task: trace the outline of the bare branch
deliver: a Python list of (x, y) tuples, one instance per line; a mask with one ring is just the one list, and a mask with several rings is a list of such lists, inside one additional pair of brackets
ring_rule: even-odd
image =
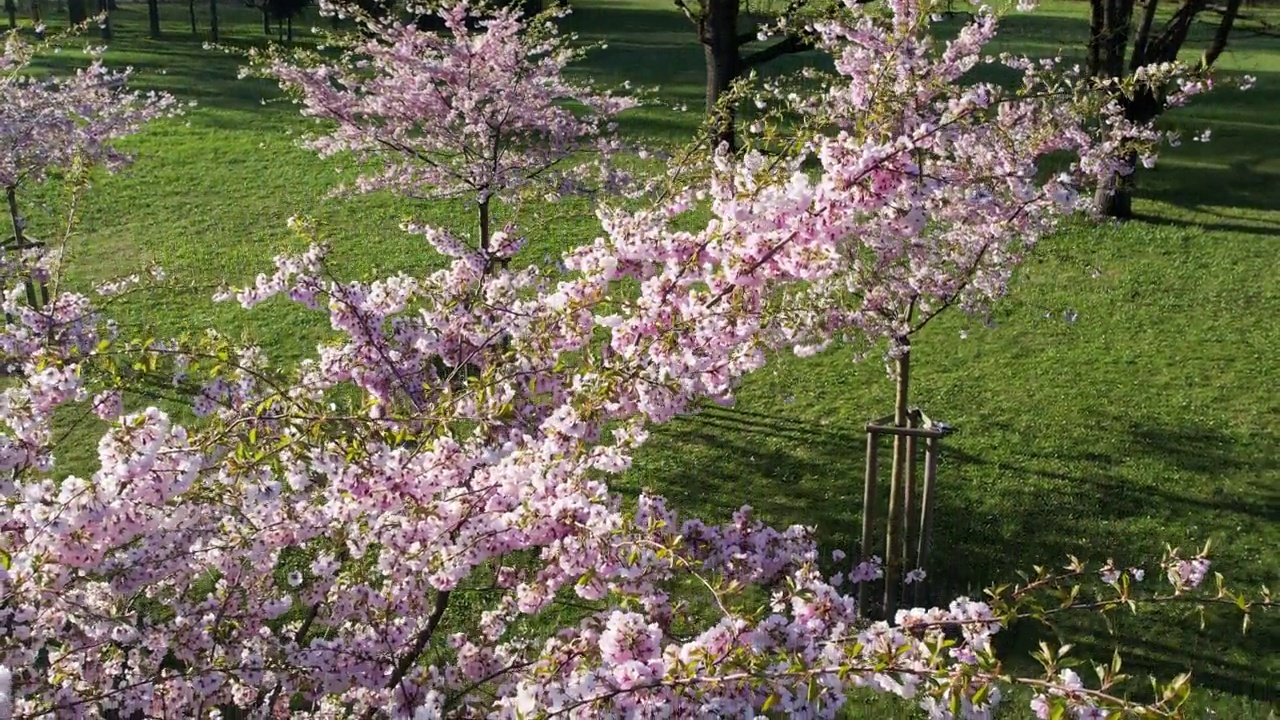
[(674, 0), (674, 5), (681, 10), (687, 19), (697, 27), (701, 27), (701, 20), (695, 16), (684, 0)]
[(764, 64), (785, 55), (807, 51), (813, 48), (812, 44), (807, 40), (795, 35), (790, 35), (785, 39), (743, 58), (743, 67), (749, 68)]
[(1206, 69), (1212, 66), (1217, 59), (1226, 48), (1231, 31), (1240, 9), (1241, 0), (1228, 0), (1227, 4), (1212, 42), (1204, 54), (1201, 61), (1201, 67)]
[(1150, 36), (1151, 29), (1158, 5), (1158, 0), (1146, 0), (1142, 20), (1135, 38), (1130, 65), (1131, 72), (1147, 64), (1146, 57)]

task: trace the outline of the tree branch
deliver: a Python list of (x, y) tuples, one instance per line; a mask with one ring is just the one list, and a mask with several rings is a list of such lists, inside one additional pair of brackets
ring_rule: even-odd
[(1147, 64), (1146, 57), (1150, 36), (1151, 29), (1158, 5), (1158, 0), (1146, 0), (1142, 20), (1135, 38), (1130, 65), (1131, 72)]
[(788, 54), (803, 52), (813, 48), (812, 44), (808, 41), (795, 35), (790, 35), (785, 39), (766, 48), (751, 54), (743, 59), (743, 67), (749, 68), (764, 64)]
[(688, 20), (696, 27), (700, 28), (701, 26), (700, 20), (696, 18), (684, 0), (674, 0), (674, 5), (681, 10)]
[(1190, 29), (1195, 19), (1207, 6), (1207, 0), (1185, 0), (1167, 22), (1161, 34), (1151, 45), (1146, 60), (1146, 64), (1174, 61), (1186, 40)]
[(1211, 44), (1204, 54), (1201, 61), (1201, 67), (1206, 69), (1212, 66), (1216, 60), (1227, 47), (1227, 43), (1235, 21), (1239, 13), (1241, 0), (1228, 0), (1226, 7), (1223, 11), (1221, 20)]
[[(398, 662), (393, 674), (386, 685), (387, 689), (393, 689), (405, 678), (425, 649), (438, 626), (447, 608), (451, 591), (437, 591), (433, 608), (426, 625), (416, 637), (412, 648)], [(364, 720), (372, 720), (375, 712), (375, 708), (370, 708), (363, 716)]]

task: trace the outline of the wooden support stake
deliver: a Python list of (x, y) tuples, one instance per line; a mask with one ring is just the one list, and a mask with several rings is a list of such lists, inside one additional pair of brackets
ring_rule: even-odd
[[(901, 533), (903, 528), (902, 495), (906, 448), (905, 437), (901, 434), (895, 433), (894, 439), (891, 481), (887, 514), (887, 529), (884, 576), (885, 584), (883, 603), (884, 618), (892, 618), (896, 610), (898, 586), (901, 582), (901, 562), (900, 555)], [(909, 345), (897, 359), (897, 386), (894, 421), (895, 428), (902, 429), (907, 428), (910, 357)]]
[[(917, 549), (917, 567), (924, 567), (928, 561), (928, 556), (931, 549), (934, 506), (936, 501), (936, 481), (939, 441), (938, 437), (930, 437), (926, 440), (925, 463), (925, 471), (921, 505), (919, 542)], [(927, 578), (916, 585), (915, 596), (916, 604), (920, 605), (927, 600), (926, 593)]]
[[(864, 482), (863, 506), (860, 553), (861, 563), (870, 559), (873, 537), (878, 466), (878, 432), (868, 427), (866, 451), (866, 468)], [(869, 582), (861, 582), (858, 588), (858, 612), (861, 617), (866, 615)]]
[[(915, 532), (917, 525), (916, 520), (917, 506), (916, 502), (917, 488), (917, 437), (910, 435), (904, 438), (906, 446), (906, 456), (905, 479), (903, 497), (903, 521), (901, 551), (903, 578), (903, 598), (910, 597), (904, 574), (918, 567), (918, 557), (912, 545), (916, 544), (917, 536)], [(920, 414), (918, 410), (908, 414), (909, 427), (917, 427)]]

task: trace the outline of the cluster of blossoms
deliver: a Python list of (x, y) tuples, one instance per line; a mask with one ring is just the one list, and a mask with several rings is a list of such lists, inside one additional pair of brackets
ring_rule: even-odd
[[(327, 314), (335, 336), (296, 368), (277, 370), (257, 347), (236, 347), (213, 334), (199, 342), (115, 345), (85, 297), (62, 294), (41, 311), (7, 303), (16, 320), (0, 331), (0, 351), (22, 378), (0, 394), (4, 482), (0, 488), (0, 678), (9, 679), (13, 714), (298, 717), (736, 716), (771, 710), (809, 717), (836, 717), (852, 688), (868, 688), (915, 700), (935, 718), (988, 718), (999, 701), (1001, 671), (990, 638), (1018, 614), (1016, 600), (1060, 581), (1044, 577), (1012, 593), (869, 621), (845, 587), (879, 579), (878, 562), (849, 561), (829, 580), (809, 528), (769, 529), (744, 509), (722, 526), (680, 519), (656, 496), (625, 502), (607, 480), (627, 468), (649, 425), (693, 410), (703, 401), (731, 402), (736, 383), (781, 344), (819, 345), (843, 333), (898, 338), (908, 331), (900, 314), (997, 297), (1028, 242), (1074, 205), (1070, 177), (1037, 180), (1036, 161), (1051, 152), (1075, 152), (1082, 172), (1098, 164), (1082, 114), (1039, 93), (960, 83), (996, 29), (988, 13), (943, 48), (931, 40), (920, 4), (895, 0), (887, 20), (849, 1), (850, 20), (816, 28), (838, 68), (820, 115), (834, 131), (811, 137), (803, 155), (819, 160), (816, 174), (802, 172), (803, 158), (721, 157), (711, 185), (643, 210), (601, 209), (604, 236), (564, 255), (564, 271), (510, 263), (522, 244), (516, 227), (482, 233), (478, 246), (442, 228), (409, 227), (449, 260), (436, 272), (355, 283), (334, 276), (322, 247), (277, 259), (275, 270), (220, 296), (250, 307), (281, 297)], [(593, 142), (620, 104), (584, 105), (602, 117), (582, 121), (549, 104), (509, 110), (518, 130), (503, 136), (487, 113), (505, 98), (561, 97), (559, 45), (539, 45), (506, 10), (471, 30), (465, 3), (443, 11), (449, 33), (438, 38), (392, 23), (364, 47), (366, 76), (276, 66), (285, 83), (300, 86), (309, 111), (338, 121), (320, 149), (393, 148), (402, 160), (369, 183), (418, 195), (473, 191), (479, 203), (510, 198)], [(53, 479), (54, 414), (80, 402), (107, 422), (92, 475)], [(141, 386), (179, 396), (202, 418), (186, 427), (160, 409), (129, 407)], [(1037, 684), (1082, 708), (1117, 706), (1111, 696), (1057, 676)], [(494, 73), (475, 63), (479, 49), (517, 65)], [(702, 197), (713, 219), (691, 230), (685, 215)], [(1187, 589), (1208, 568), (1199, 557), (1176, 575)], [(1049, 71), (1007, 61), (1041, 80)], [(437, 110), (432, 94), (452, 92)]]
[(177, 108), (175, 100), (166, 94), (133, 92), (123, 90), (131, 71), (110, 70), (100, 59), (105, 48), (91, 47), (84, 49), (90, 63), (70, 76), (42, 77), (33, 74), (30, 63), (43, 46), (28, 43), (15, 31), (4, 36), (4, 46), (0, 56), (0, 96), (5, 97), (0, 109), (0, 186), (10, 191), (25, 182), (40, 182), (53, 170), (84, 166), (102, 166), (115, 170), (128, 161), (128, 157), (113, 147), (113, 141), (136, 132), (148, 121), (173, 113)]

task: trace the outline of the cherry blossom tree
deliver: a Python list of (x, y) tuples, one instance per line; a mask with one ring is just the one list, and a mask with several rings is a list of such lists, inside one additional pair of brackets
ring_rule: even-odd
[[(510, 202), (531, 193), (538, 197), (598, 187), (615, 190), (625, 178), (607, 160), (621, 149), (613, 117), (636, 102), (564, 77), (563, 70), (583, 52), (573, 46), (575, 38), (560, 34), (553, 20), (567, 9), (524, 20), (517, 7), (493, 7), (469, 0), (448, 5), (438, 13), (446, 31), (440, 33), (420, 29), (418, 25), (353, 13), (367, 32), (348, 49), (343, 62), (334, 65), (319, 57), (254, 56), (260, 68), (299, 98), (305, 115), (334, 123), (334, 129), (308, 143), (324, 157), (347, 151), (380, 167), (356, 180), (356, 191), (389, 190), (422, 200), (462, 196), (477, 203), (479, 247), (486, 250), (492, 245), (491, 202)], [(577, 155), (594, 155), (597, 162), (583, 162)]]
[[(870, 130), (838, 127), (807, 142), (822, 165), (813, 175), (794, 157), (773, 168), (758, 154), (739, 164), (722, 155), (712, 182), (642, 209), (601, 208), (602, 236), (565, 253), (564, 268), (507, 265), (520, 240), (504, 230), (473, 246), (442, 228), (412, 227), (449, 260), (437, 272), (348, 281), (327, 264), (324, 246), (276, 258), (274, 270), (219, 296), (250, 307), (281, 298), (326, 314), (335, 334), (298, 366), (276, 365), (257, 347), (236, 344), (214, 332), (189, 341), (126, 341), (88, 296), (61, 292), (45, 308), (28, 307), (11, 291), (3, 302), (15, 320), (0, 331), (0, 354), (20, 372), (0, 393), (0, 620), (0, 707), (15, 716), (214, 717), (706, 717), (771, 712), (834, 718), (855, 687), (909, 697), (934, 717), (989, 718), (1010, 684), (1029, 685), (1038, 717), (1098, 717), (1115, 709), (1171, 717), (1186, 699), (1187, 678), (1174, 678), (1147, 704), (1127, 700), (1118, 664), (1087, 683), (1064, 662), (1065, 648), (1045, 647), (1042, 675), (1009, 677), (992, 647), (992, 636), (1015, 619), (1078, 609), (1112, 611), (1193, 597), (1252, 613), (1270, 607), (1271, 597), (1209, 587), (1207, 555), (1171, 551), (1156, 565), (1168, 586), (1138, 591), (1144, 572), (1127, 564), (1038, 573), (1022, 584), (877, 621), (859, 616), (851, 589), (881, 576), (876, 560), (819, 559), (810, 528), (766, 528), (745, 508), (724, 525), (680, 518), (656, 496), (625, 499), (609, 485), (646, 438), (646, 428), (711, 401), (731, 402), (735, 385), (781, 343), (819, 343), (819, 332), (877, 332), (893, 323), (831, 319), (827, 308), (796, 309), (795, 294), (850, 273), (849, 238), (907, 235), (918, 209), (958, 223), (945, 204), (971, 204), (980, 229), (954, 243), (983, 242), (987, 207), (977, 193), (1010, 186), (1039, 224), (1072, 205), (1069, 178), (1024, 176), (1000, 148), (981, 154), (982, 115), (998, 123), (1019, 147), (1077, 153), (1085, 170), (1095, 157), (1083, 131), (1055, 141), (1040, 124), (1077, 128), (1077, 109), (1042, 92), (1000, 93), (951, 81), (978, 59), (995, 23), (987, 19), (941, 52), (931, 45), (912, 0), (898, 0), (892, 18), (861, 14), (855, 24), (821, 28), (844, 79), (823, 96), (838, 109), (866, 95)], [(417, 193), (465, 192), (483, 200), (528, 187), (529, 176), (464, 167), (495, 156), (433, 151), (434, 163), (370, 182)], [(54, 416), (86, 407), (105, 423), (96, 470), (86, 477), (57, 474)], [(142, 401), (157, 394), (193, 411), (189, 422)], [(932, 187), (934, 167), (975, 196)], [(702, 195), (713, 219), (701, 226), (685, 217)], [(1037, 87), (1050, 82), (1041, 70), (1010, 60)], [(536, 126), (525, 135), (556, 147), (556, 134)], [(894, 292), (894, 273), (867, 277)]]
[[(109, 70), (102, 61), (103, 48), (87, 48), (89, 65), (70, 76), (42, 77), (31, 72), (30, 62), (46, 44), (33, 45), (23, 40), (16, 31), (6, 34), (0, 58), (0, 92), (6, 100), (0, 107), (0, 186), (4, 192), (13, 235), (5, 242), (20, 251), (31, 245), (26, 233), (26, 221), (19, 205), (19, 191), (23, 184), (44, 182), (53, 172), (80, 173), (97, 166), (113, 172), (128, 162), (128, 157), (114, 148), (113, 141), (137, 131), (144, 123), (176, 111), (175, 101), (168, 95), (124, 91), (130, 72)], [(34, 291), (28, 299), (35, 303)]]

